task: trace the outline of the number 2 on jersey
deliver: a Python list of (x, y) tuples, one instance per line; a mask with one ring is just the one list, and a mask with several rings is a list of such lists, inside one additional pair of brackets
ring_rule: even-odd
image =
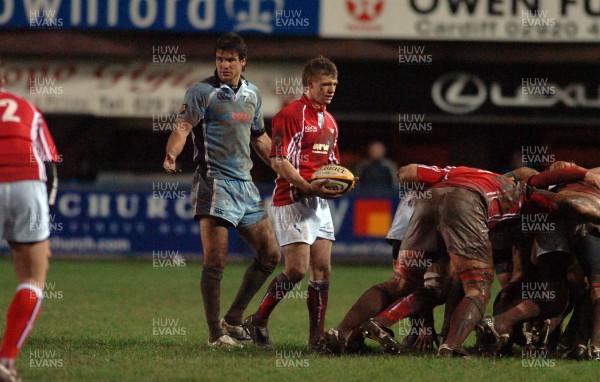
[(0, 100), (0, 108), (5, 107), (7, 108), (2, 112), (0, 120), (3, 122), (15, 122), (19, 123), (21, 121), (19, 116), (15, 116), (18, 106), (17, 102), (12, 99), (5, 98)]

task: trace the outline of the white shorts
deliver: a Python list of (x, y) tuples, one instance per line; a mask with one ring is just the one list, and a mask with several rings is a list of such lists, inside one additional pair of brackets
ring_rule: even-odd
[(392, 224), (385, 239), (402, 241), (406, 232), (411, 218), (414, 212), (416, 200), (417, 200), (417, 194), (413, 192), (408, 192), (402, 199), (396, 210)]
[(283, 206), (272, 206), (270, 210), (275, 232), (279, 245), (283, 246), (294, 243), (306, 243), (311, 245), (316, 241), (317, 237), (333, 241), (335, 240), (333, 223), (329, 207), (327, 200), (317, 197), (303, 199), (295, 203)]
[(44, 182), (40, 181), (20, 181), (12, 182), (0, 183), (0, 237), (10, 242), (23, 243), (33, 243), (42, 241), (48, 238), (50, 234), (49, 225), (49, 211), (46, 186)]

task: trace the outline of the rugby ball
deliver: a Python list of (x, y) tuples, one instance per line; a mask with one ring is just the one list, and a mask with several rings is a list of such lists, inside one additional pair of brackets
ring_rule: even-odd
[(330, 190), (341, 191), (344, 193), (352, 190), (355, 185), (355, 178), (351, 171), (342, 166), (334, 164), (328, 164), (321, 167), (312, 174), (311, 181), (323, 179), (327, 179), (330, 181), (324, 187)]

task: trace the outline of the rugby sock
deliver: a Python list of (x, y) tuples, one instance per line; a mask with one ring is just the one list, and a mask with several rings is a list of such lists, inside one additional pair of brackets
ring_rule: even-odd
[(254, 316), (258, 325), (266, 324), (266, 321), (269, 319), (270, 315), (276, 306), (284, 297), (287, 292), (293, 289), (293, 287), (300, 281), (290, 281), (284, 273), (281, 273), (274, 279), (272, 281)]
[(436, 300), (436, 294), (434, 290), (430, 288), (425, 287), (419, 289), (413, 293), (397, 300), (385, 310), (380, 313), (375, 319), (379, 323), (385, 326), (390, 327), (399, 321), (412, 314), (417, 313), (425, 309), (431, 309), (435, 306)]
[(15, 296), (12, 301), (7, 314), (7, 323), (0, 351), (0, 358), (14, 359), (27, 338), (29, 333), (33, 327), (40, 310), (43, 299), (43, 291), (39, 288), (31, 284), (23, 283), (18, 285)]
[(596, 348), (600, 348), (600, 297), (594, 301), (593, 308), (593, 319), (592, 334), (590, 344), (596, 347)]
[(209, 341), (212, 342), (216, 340), (225, 333), (220, 324), (220, 287), (223, 274), (223, 269), (221, 268), (210, 267), (205, 265), (203, 268), (200, 283), (206, 319), (209, 331)]
[(440, 335), (444, 338), (446, 338), (449, 331), (451, 319), (453, 313), (456, 307), (460, 302), (464, 296), (464, 292), (462, 284), (459, 280), (452, 280), (449, 293), (446, 302), (444, 312), (444, 319)]
[(445, 343), (450, 349), (455, 350), (461, 347), (466, 339), (483, 317), (485, 307), (480, 307), (481, 303), (469, 296), (465, 296), (456, 307), (452, 315), (450, 323), (450, 328)]
[(494, 326), (500, 334), (512, 334), (513, 325), (518, 322), (530, 318), (537, 317), (540, 313), (540, 307), (534, 300), (524, 300), (516, 306), (497, 316), (494, 316)]
[(261, 287), (267, 279), (269, 275), (273, 272), (274, 268), (262, 264), (256, 259), (254, 259), (253, 263), (248, 267), (245, 273), (241, 284), (237, 294), (229, 310), (224, 318), (226, 323), (230, 325), (242, 325), (242, 316), (250, 301)]
[(307, 303), (309, 314), (309, 344), (316, 344), (322, 336), (324, 332), (325, 317), (328, 303), (328, 296), (329, 282), (320, 280), (310, 280), (308, 283), (308, 294)]
[(361, 323), (378, 314), (390, 304), (390, 298), (385, 288), (380, 285), (374, 285), (361, 296), (347, 313), (337, 329), (347, 337), (352, 330), (360, 325)]

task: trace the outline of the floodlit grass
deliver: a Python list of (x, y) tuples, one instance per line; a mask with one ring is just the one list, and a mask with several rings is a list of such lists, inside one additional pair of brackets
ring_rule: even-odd
[[(307, 352), (308, 318), (303, 293), (296, 293), (293, 298), (284, 300), (273, 313), (270, 324), (271, 337), (275, 345), (272, 349), (255, 349), (252, 345), (231, 352), (209, 349), (206, 343), (207, 333), (199, 290), (200, 264), (187, 262), (182, 268), (154, 268), (150, 261), (89, 261), (57, 260), (52, 262), (46, 289), (47, 295), (37, 324), (19, 357), (17, 366), (26, 381), (341, 381), (409, 381), (574, 380), (598, 380), (599, 372), (597, 363), (564, 361), (550, 359), (528, 363), (519, 356), (511, 359), (436, 359), (433, 354), (398, 357), (381, 355), (375, 343), (368, 342), (373, 348), (373, 354), (361, 356), (323, 357)], [(390, 267), (334, 265), (326, 328), (336, 325), (354, 302), (370, 285), (387, 279), (391, 272)], [(16, 285), (12, 263), (4, 258), (0, 263), (0, 309), (3, 317)], [(222, 286), (222, 309), (223, 313), (233, 298), (245, 268), (245, 264), (230, 264), (226, 269)], [(254, 311), (264, 290), (251, 303), (248, 313)], [(436, 328), (441, 325), (441, 310), (436, 310)], [(472, 335), (466, 345), (474, 343)], [(300, 290), (305, 290), (305, 280)]]

